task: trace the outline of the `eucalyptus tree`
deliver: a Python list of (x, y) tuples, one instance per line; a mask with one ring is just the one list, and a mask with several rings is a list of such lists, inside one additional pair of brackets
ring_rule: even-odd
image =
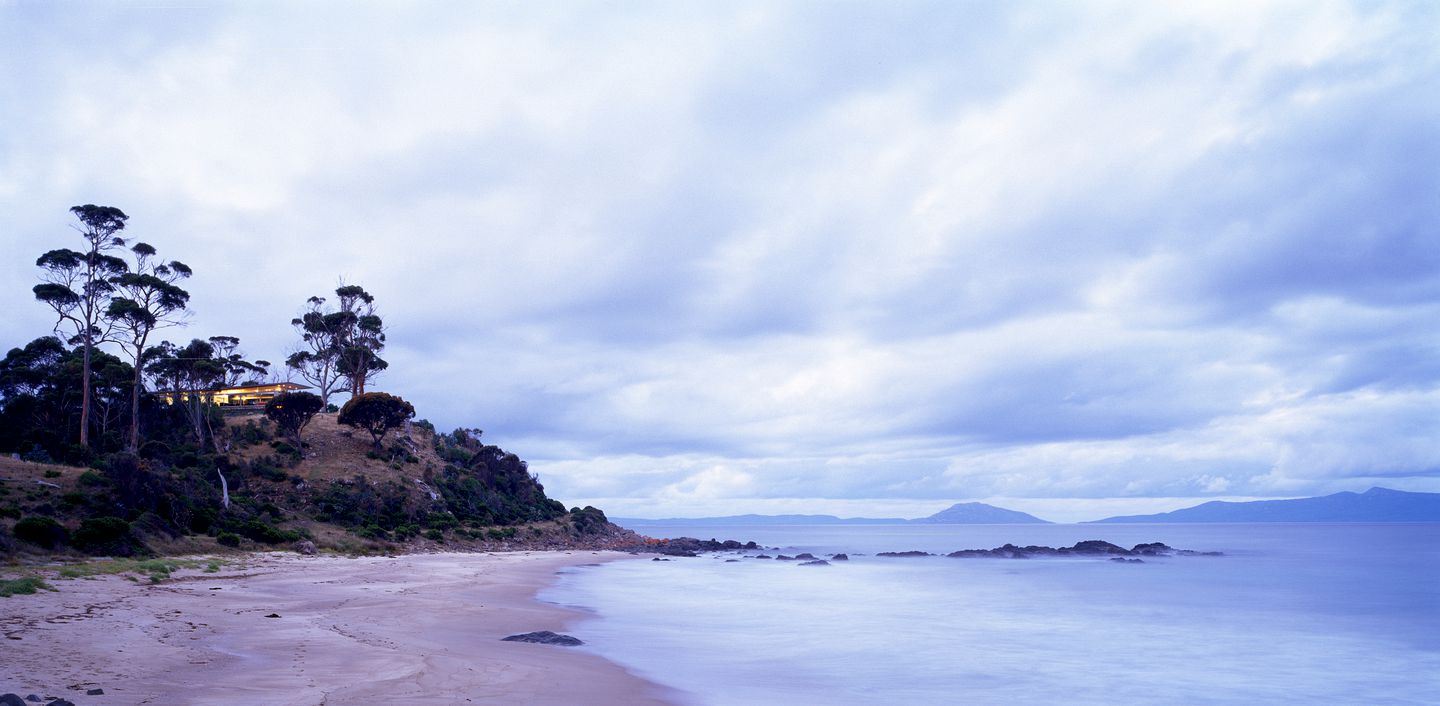
[(112, 278), (129, 271), (126, 262), (112, 253), (124, 247), (125, 239), (114, 235), (124, 229), (128, 216), (118, 208), (88, 204), (69, 209), (79, 221), (77, 228), (88, 245), (84, 252), (61, 248), (47, 252), (35, 261), (42, 271), (42, 283), (32, 288), (36, 299), (50, 306), (57, 315), (55, 334), (74, 332), (62, 338), (72, 345), (80, 345), (83, 349), (81, 408), (78, 443), (87, 449), (90, 445), (90, 421), (92, 402), (92, 384), (91, 361), (96, 345), (107, 340), (109, 331), (105, 314), (113, 288)]
[(131, 398), (131, 420), (128, 443), (129, 450), (133, 452), (139, 448), (140, 402), (142, 387), (143, 359), (149, 337), (155, 329), (181, 324), (190, 295), (174, 283), (192, 276), (191, 268), (178, 261), (163, 262), (156, 260), (156, 249), (142, 241), (130, 248), (136, 260), (134, 269), (111, 278), (114, 290), (105, 315), (116, 328), (115, 341), (129, 354), (134, 364), (134, 377)]
[(336, 291), (339, 302), (340, 327), (338, 341), (338, 366), (340, 374), (349, 382), (349, 391), (352, 397), (365, 394), (366, 383), (388, 367), (388, 363), (379, 357), (379, 352), (384, 349), (385, 339), (382, 319), (375, 312), (374, 297), (357, 285), (340, 286)]
[(329, 396), (340, 389), (342, 380), (352, 397), (365, 393), (366, 384), (389, 365), (378, 355), (385, 345), (384, 322), (376, 313), (373, 296), (357, 285), (343, 285), (336, 289), (337, 308), (326, 311), (326, 298), (312, 296), (307, 301), (307, 311), (290, 322), (301, 336), (302, 347), (287, 358), (286, 364), (317, 389), (324, 403), (329, 405)]
[(315, 387), (322, 401), (322, 407), (329, 405), (329, 397), (339, 386), (341, 379), (339, 371), (336, 321), (328, 319), (323, 307), (326, 301), (323, 297), (313, 296), (307, 300), (307, 310), (299, 317), (292, 319), (291, 324), (301, 336), (302, 341), (301, 348), (292, 353), (285, 361), (287, 367), (293, 370), (303, 379)]

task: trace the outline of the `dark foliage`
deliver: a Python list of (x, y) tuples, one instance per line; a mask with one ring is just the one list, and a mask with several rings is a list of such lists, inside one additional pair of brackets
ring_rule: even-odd
[(365, 430), (371, 434), (374, 444), (374, 449), (378, 454), (382, 449), (381, 442), (388, 431), (397, 428), (416, 415), (412, 405), (399, 397), (381, 392), (372, 392), (354, 396), (342, 407), (337, 418), (337, 423)]
[(576, 530), (582, 534), (590, 534), (602, 531), (609, 522), (602, 510), (591, 506), (587, 506), (583, 508), (571, 508), (571, 520)]
[(269, 401), (265, 408), (265, 416), (273, 421), (280, 432), (290, 438), (294, 444), (298, 447), (300, 434), (313, 417), (325, 406), (320, 396), (307, 392), (291, 392), (276, 396)]
[(133, 537), (129, 523), (119, 517), (106, 516), (84, 520), (72, 536), (71, 543), (77, 548), (92, 554), (102, 555), (127, 556), (145, 553), (146, 549)]
[(17, 538), (48, 549), (67, 544), (69, 537), (69, 533), (67, 529), (53, 518), (45, 516), (28, 516), (18, 521), (13, 528), (13, 533)]
[(545, 496), (543, 487), (520, 458), (496, 446), (479, 442), (480, 430), (458, 429), (449, 435), (436, 435), (436, 452), (449, 463), (431, 479), (432, 486), (442, 497), (451, 513), (463, 522), (482, 525), (519, 523), (554, 519), (564, 514), (563, 506)]

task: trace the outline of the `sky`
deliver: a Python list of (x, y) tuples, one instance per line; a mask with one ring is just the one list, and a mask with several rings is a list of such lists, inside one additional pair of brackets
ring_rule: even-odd
[(39, 253), (82, 244), (68, 208), (89, 202), (124, 209), (130, 235), (193, 267), (189, 325), (162, 332), (170, 340), (233, 334), (251, 357), (281, 361), (299, 342), (289, 322), (310, 298), (351, 282), (372, 292), (387, 326), (389, 367), (375, 387), (404, 397), (441, 430), (469, 426), (528, 461), (552, 497), (624, 517), (691, 517), (757, 512), (919, 517), (961, 501), (984, 501), (1063, 522), (1174, 509), (1209, 500), (1296, 497), (1380, 487), (1440, 493), (1440, 41), (1440, 5), (1432, 2), (783, 2), (52, 2), (0, 0), (0, 349), (47, 334), (54, 321), (31, 294)]

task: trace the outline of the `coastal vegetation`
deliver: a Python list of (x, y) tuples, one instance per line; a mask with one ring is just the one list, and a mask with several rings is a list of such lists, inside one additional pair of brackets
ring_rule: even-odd
[[(0, 361), (0, 553), (10, 556), (127, 557), (138, 562), (176, 553), (290, 546), (306, 551), (386, 552), (428, 546), (479, 548), (563, 546), (625, 535), (593, 507), (566, 512), (516, 454), (483, 442), (479, 428), (440, 433), (402, 397), (373, 388), (389, 364), (383, 358), (385, 327), (374, 296), (355, 283), (338, 286), (333, 301), (311, 296), (291, 323), (299, 339), (281, 367), (245, 354), (236, 335), (157, 341), (164, 329), (180, 325), (191, 310), (191, 297), (179, 284), (197, 274), (179, 260), (160, 260), (156, 247), (122, 238), (129, 217), (117, 207), (86, 205), (72, 208), (84, 246), (78, 250), (59, 248), (40, 255), (35, 299), (56, 314), (52, 332), (10, 350)], [(261, 388), (270, 397), (227, 398), (220, 390)], [(163, 562), (141, 572), (153, 577), (168, 573)], [(348, 395), (342, 407), (335, 407), (334, 395)]]

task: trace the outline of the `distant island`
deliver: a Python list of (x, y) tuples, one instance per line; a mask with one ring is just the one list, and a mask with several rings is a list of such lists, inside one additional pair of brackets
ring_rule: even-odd
[[(1197, 523), (1296, 522), (1367, 523), (1390, 522), (1440, 522), (1440, 493), (1408, 492), (1376, 487), (1363, 493), (1343, 492), (1321, 497), (1243, 502), (1211, 501), (1192, 507), (1159, 514), (1110, 517), (1085, 523)], [(1052, 524), (1029, 514), (977, 502), (960, 503), (921, 519), (846, 517), (821, 514), (798, 514), (772, 515), (750, 514), (714, 517), (649, 519), (631, 518), (613, 518), (615, 524), (624, 527), (711, 525), (716, 526), (797, 525), (1004, 524)]]
[(1329, 522), (1333, 523), (1424, 522), (1440, 522), (1440, 493), (1421, 493), (1400, 491), (1375, 487), (1363, 493), (1343, 492), (1325, 496), (1299, 499), (1241, 502), (1211, 501), (1194, 507), (1158, 514), (1111, 517), (1093, 522), (1100, 523), (1228, 523), (1263, 522)]
[(896, 518), (843, 518), (831, 515), (814, 514), (763, 515), (751, 514), (715, 517), (650, 519), (630, 518), (614, 518), (611, 522), (624, 527), (635, 527), (665, 525), (847, 525), (944, 524), (1050, 524), (1049, 522), (1025, 513), (975, 502), (957, 504), (927, 517), (914, 519)]

